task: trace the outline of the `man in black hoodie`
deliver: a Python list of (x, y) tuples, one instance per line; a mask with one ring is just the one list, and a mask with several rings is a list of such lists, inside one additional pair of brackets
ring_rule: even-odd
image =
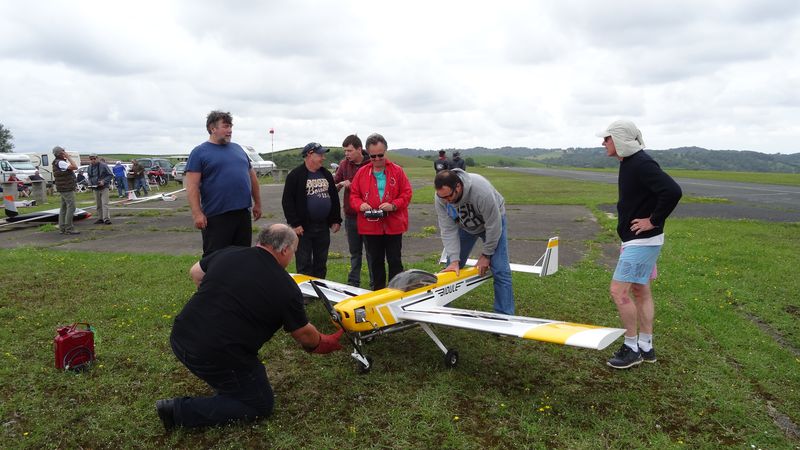
[(645, 145), (640, 131), (633, 122), (619, 119), (597, 134), (602, 140), (608, 156), (618, 158), (620, 162), (618, 181), (619, 199), (617, 204), (618, 218), (617, 232), (622, 241), (620, 257), (610, 285), (610, 291), (618, 310), (622, 322), (626, 329), (625, 342), (607, 363), (611, 368), (626, 369), (644, 362), (655, 363), (656, 358), (653, 342), (654, 303), (649, 281), (657, 275), (656, 262), (663, 244), (665, 221), (680, 200), (682, 192), (678, 184), (662, 170), (656, 161), (643, 151)]
[(306, 145), (301, 153), (304, 162), (289, 172), (286, 179), (282, 199), (282, 206), (287, 223), (291, 226), (300, 240), (295, 257), (297, 272), (303, 274), (325, 279), (327, 268), (327, 259), (330, 242), (330, 232), (338, 233), (342, 222), (338, 192), (332, 174), (323, 166), (325, 155), (329, 150), (317, 143), (313, 142)]

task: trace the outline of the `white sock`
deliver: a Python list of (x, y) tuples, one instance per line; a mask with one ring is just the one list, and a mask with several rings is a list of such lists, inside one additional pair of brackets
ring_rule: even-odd
[(650, 351), (653, 347), (652, 343), (653, 335), (640, 332), (638, 336), (638, 346), (640, 350), (645, 352)]
[(637, 336), (635, 335), (631, 337), (625, 336), (624, 338), (624, 342), (628, 347), (634, 351), (638, 352), (639, 348), (637, 342)]

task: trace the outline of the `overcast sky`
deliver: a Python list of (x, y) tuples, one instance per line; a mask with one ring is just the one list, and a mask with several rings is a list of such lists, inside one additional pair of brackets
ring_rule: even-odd
[(69, 1), (3, 1), (0, 5), (0, 122), (12, 131), (17, 152), (47, 151), (57, 144), (78, 152), (185, 153), (208, 138), (204, 118), (211, 109), (230, 111), (234, 117), (234, 141), (267, 153), (271, 148), (269, 129), (274, 127), (274, 150), (301, 146), (311, 141), (338, 146), (347, 134), (381, 132), (392, 148), (408, 147), (425, 149), (516, 146), (555, 148), (600, 146), (594, 134), (616, 118), (631, 118), (641, 129), (648, 148), (659, 149), (683, 146), (789, 153), (800, 152), (800, 1), (604, 1), (283, 1)]

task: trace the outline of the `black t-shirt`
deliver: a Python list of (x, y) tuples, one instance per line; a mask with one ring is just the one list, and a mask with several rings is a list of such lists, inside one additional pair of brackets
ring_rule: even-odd
[(283, 269), (269, 252), (258, 247), (227, 247), (203, 258), (199, 263), (205, 274), (199, 288), (175, 319), (172, 336), (186, 351), (195, 355), (230, 364), (248, 365), (257, 360), (258, 349), (282, 326), (286, 332), (294, 331), (308, 324), (300, 290), (289, 274)]

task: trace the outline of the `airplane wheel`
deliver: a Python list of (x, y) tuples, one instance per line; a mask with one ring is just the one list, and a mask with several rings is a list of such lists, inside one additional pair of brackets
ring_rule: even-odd
[(458, 352), (454, 349), (450, 349), (444, 356), (444, 362), (446, 367), (451, 368), (455, 367), (457, 365), (459, 358)]
[(367, 362), (370, 363), (368, 367), (363, 364), (362, 362), (358, 361), (357, 362), (357, 369), (359, 374), (365, 374), (369, 373), (373, 365), (373, 361), (371, 357), (372, 356), (366, 355)]

